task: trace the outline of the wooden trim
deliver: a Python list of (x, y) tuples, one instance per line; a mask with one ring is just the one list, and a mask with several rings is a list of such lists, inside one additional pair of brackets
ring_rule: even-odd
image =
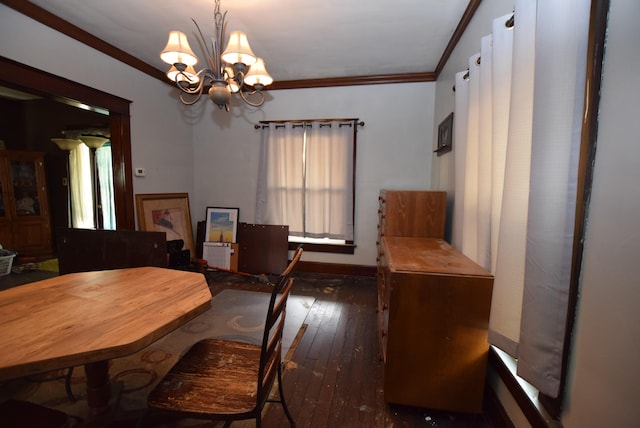
[(300, 271), (316, 273), (336, 274), (343, 275), (353, 275), (358, 276), (375, 277), (377, 270), (376, 266), (355, 265), (328, 263), (299, 261), (297, 268)]
[(66, 35), (111, 57), (155, 78), (171, 84), (164, 73), (134, 56), (98, 38), (86, 31), (70, 23), (40, 7), (28, 1), (22, 0), (2, 0), (3, 4), (61, 33)]
[(434, 73), (436, 79), (438, 78), (449, 58), (468, 26), (479, 6), (482, 0), (471, 0), (468, 5), (463, 15), (450, 40), (442, 55)]
[(110, 112), (110, 138), (112, 146), (113, 178), (114, 182), (114, 198), (116, 221), (117, 229), (122, 229), (135, 230), (134, 203), (134, 198), (132, 174), (131, 136), (130, 127), (130, 116), (122, 114), (114, 114)]
[(27, 92), (45, 97), (53, 97), (64, 98), (82, 102), (89, 105), (107, 109), (111, 113), (129, 115), (129, 108), (131, 101), (115, 96), (76, 82), (32, 67), (2, 56), (0, 56), (0, 83), (18, 89), (23, 89)]
[(312, 88), (331, 87), (352, 86), (382, 84), (425, 82), (435, 81), (437, 76), (432, 72), (424, 72), (422, 73), (394, 74), (370, 76), (352, 76), (329, 78), (308, 79), (300, 80), (276, 81), (267, 88), (266, 91), (275, 90)]
[[(328, 78), (276, 81), (264, 91), (273, 90), (333, 87), (384, 84), (426, 82), (436, 81), (438, 76), (471, 20), (482, 0), (471, 0), (439, 61), (435, 71), (400, 74), (391, 74), (367, 76), (351, 76)], [(3, 4), (41, 23), (136, 69), (163, 82), (173, 85), (167, 78), (164, 72), (159, 70), (134, 56), (94, 36), (88, 32), (62, 19), (42, 8), (26, 0), (1, 0)]]

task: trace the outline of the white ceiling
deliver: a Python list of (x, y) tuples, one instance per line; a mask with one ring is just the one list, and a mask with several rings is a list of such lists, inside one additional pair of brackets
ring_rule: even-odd
[[(222, 0), (221, 11), (227, 10), (227, 33), (232, 30), (246, 31), (254, 54), (264, 58), (268, 71), (277, 81), (434, 72), (470, 0), (235, 0)], [(35, 4), (164, 72), (167, 67), (159, 58), (159, 52), (164, 48), (169, 30), (181, 30), (189, 36), (192, 49), (202, 58), (195, 36), (195, 27), (190, 18), (195, 18), (208, 41), (213, 32), (214, 0), (30, 0)]]

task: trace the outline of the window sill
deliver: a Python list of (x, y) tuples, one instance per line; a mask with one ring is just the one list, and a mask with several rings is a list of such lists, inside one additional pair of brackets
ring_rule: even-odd
[(354, 254), (356, 246), (355, 244), (331, 244), (309, 243), (305, 243), (289, 241), (288, 246), (289, 250), (295, 250), (299, 245), (303, 245), (304, 251), (307, 252), (333, 253), (344, 254)]
[(495, 346), (490, 346), (489, 358), (493, 366), (515, 400), (527, 419), (534, 428), (561, 428), (562, 424), (558, 421), (554, 420), (544, 408), (538, 397), (538, 390), (516, 374), (517, 364), (517, 360)]

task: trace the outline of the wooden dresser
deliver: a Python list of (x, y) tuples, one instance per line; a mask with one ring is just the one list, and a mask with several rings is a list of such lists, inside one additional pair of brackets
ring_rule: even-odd
[[(381, 220), (378, 250), (378, 322), (384, 369), (384, 388), (385, 400), (390, 403), (453, 411), (481, 413), (488, 351), (487, 332), (493, 282), (493, 278), (490, 274), (442, 240), (440, 230), (432, 230), (434, 237), (410, 236), (407, 223), (417, 223), (411, 213), (432, 213), (438, 218), (442, 217), (442, 229), (444, 229), (444, 198), (441, 207), (442, 212), (434, 211), (434, 202), (445, 195), (416, 195), (424, 201), (430, 201), (430, 208), (414, 206), (413, 195), (394, 195), (390, 198), (390, 192), (381, 193)], [(399, 220), (389, 202), (393, 198), (404, 200), (401, 212), (406, 221)], [(385, 232), (403, 229), (404, 236), (389, 236)], [(431, 218), (422, 218), (424, 224), (441, 224)], [(398, 221), (403, 224), (397, 228), (389, 226)], [(421, 234), (428, 234), (422, 226), (418, 226)]]

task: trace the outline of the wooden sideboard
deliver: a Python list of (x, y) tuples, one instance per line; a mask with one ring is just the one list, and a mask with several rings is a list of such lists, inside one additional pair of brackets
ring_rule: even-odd
[[(452, 411), (481, 413), (488, 352), (487, 333), (493, 283), (493, 276), (438, 237), (390, 236), (383, 232), (393, 230), (389, 225), (397, 220), (386, 195), (381, 194), (381, 199), (386, 196), (386, 208), (381, 206), (381, 224), (378, 248), (378, 327), (384, 367), (384, 395), (387, 402), (397, 404)], [(406, 218), (412, 224), (411, 213), (426, 212), (417, 205), (407, 210)], [(397, 230), (403, 229), (408, 234), (407, 221), (402, 221)], [(434, 216), (441, 217), (444, 228), (444, 213), (433, 211)], [(426, 223), (435, 224), (434, 219), (422, 219)], [(424, 235), (424, 226), (417, 226)], [(421, 195), (424, 202), (430, 198)], [(408, 208), (411, 202), (402, 205)], [(399, 195), (406, 200), (407, 195)]]

